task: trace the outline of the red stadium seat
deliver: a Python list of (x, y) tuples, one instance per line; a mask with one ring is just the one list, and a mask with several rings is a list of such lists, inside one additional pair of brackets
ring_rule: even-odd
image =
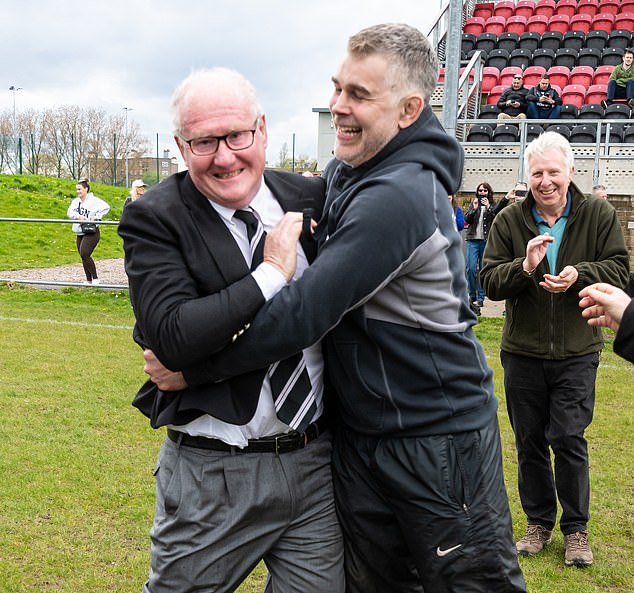
[(586, 87), (579, 85), (574, 84), (570, 84), (565, 86), (562, 90), (561, 97), (563, 103), (572, 104), (576, 105), (579, 108), (584, 104), (586, 92)]
[(620, 4), (620, 12), (624, 12), (624, 13), (628, 12), (630, 13), (634, 12), (634, 0), (622, 0)]
[(517, 66), (507, 66), (500, 71), (499, 80), (498, 84), (506, 88), (510, 86), (513, 80), (513, 76), (518, 75), (523, 76), (523, 71), (521, 67)]
[(488, 95), (487, 100), (487, 104), (497, 104), (498, 101), (502, 93), (507, 87), (500, 85), (496, 85), (498, 86), (493, 87)]
[(509, 17), (506, 21), (506, 32), (512, 32), (516, 33), (521, 36), (526, 30), (527, 18), (524, 16), (518, 15)]
[(556, 85), (562, 88), (566, 86), (568, 82), (570, 75), (570, 68), (563, 66), (551, 66), (548, 70), (548, 74), (550, 78), (551, 85)]
[(493, 16), (500, 16), (506, 19), (514, 14), (515, 6), (515, 2), (508, 0), (500, 0), (494, 4)]
[(555, 0), (537, 0), (534, 11), (533, 15), (543, 15), (549, 18), (555, 13), (556, 4)]
[(592, 26), (592, 30), (602, 30), (610, 33), (614, 27), (614, 15), (609, 13), (599, 13), (593, 17)]
[(484, 30), (485, 23), (485, 19), (481, 17), (470, 17), (465, 23), (463, 30), (464, 33), (469, 33), (475, 35), (476, 37), (481, 34)]
[(565, 15), (571, 18), (577, 11), (577, 0), (558, 0), (555, 10), (555, 14), (560, 15)]
[(500, 73), (498, 68), (490, 66), (485, 66), (482, 70), (482, 76), (481, 89), (483, 93), (488, 93), (498, 84)]
[(484, 19), (488, 18), (493, 15), (494, 2), (488, 2), (486, 3), (477, 3), (473, 11), (473, 17), (480, 17)]
[(532, 87), (537, 85), (541, 79), (542, 75), (548, 71), (542, 66), (528, 66), (524, 71), (524, 85), (528, 87)]
[(569, 84), (572, 85), (580, 85), (587, 89), (593, 82), (594, 70), (589, 66), (576, 66), (570, 71)]
[(614, 25), (614, 29), (620, 29), (627, 30), (631, 32), (634, 28), (634, 9), (630, 12), (626, 12), (618, 13), (615, 18)]
[(548, 17), (544, 15), (534, 15), (527, 20), (527, 25), (526, 30), (532, 32), (537, 32), (540, 36), (547, 30), (548, 26)]
[(518, 0), (515, 6), (514, 16), (523, 16), (527, 18), (533, 15), (534, 11), (535, 3), (533, 0)]
[(609, 65), (607, 64), (598, 66), (594, 71), (592, 83), (594, 85), (607, 85), (611, 74), (614, 68), (614, 65)]
[(445, 67), (441, 66), (439, 69), (439, 74), (438, 78), (437, 83), (444, 83), (445, 77)]
[(590, 14), (580, 13), (571, 17), (568, 31), (580, 31), (586, 34), (589, 32), (592, 24), (592, 18), (593, 18)]
[(620, 0), (600, 0), (598, 13), (607, 13), (615, 15), (621, 11), (621, 4)]
[(600, 104), (603, 99), (604, 101), (607, 97), (607, 85), (596, 85), (592, 84), (586, 91), (585, 104)]
[(561, 14), (556, 14), (549, 18), (548, 31), (557, 31), (564, 34), (568, 31), (570, 22), (570, 16)]
[(503, 17), (495, 15), (486, 19), (485, 24), (484, 31), (487, 32), (492, 33), (499, 37), (504, 31), (506, 26), (506, 19)]
[(599, 12), (599, 4), (598, 0), (579, 0), (577, 8), (577, 14), (587, 14), (592, 17)]
[[(475, 73), (473, 69), (471, 69), (469, 73), (469, 81), (474, 81), (475, 77)], [(462, 77), (462, 76), (465, 71), (466, 67), (461, 67), (459, 71), (459, 76)]]

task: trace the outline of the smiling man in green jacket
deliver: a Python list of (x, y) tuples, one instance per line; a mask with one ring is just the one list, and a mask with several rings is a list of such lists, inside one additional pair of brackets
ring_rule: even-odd
[[(589, 326), (580, 314), (577, 295), (582, 288), (596, 282), (606, 282), (625, 287), (629, 273), (629, 257), (615, 210), (607, 201), (585, 196), (572, 182), (574, 167), (571, 147), (564, 137), (554, 132), (545, 132), (527, 147), (525, 158), (531, 190), (525, 200), (505, 208), (496, 218), (489, 235), (482, 273), (484, 289), (493, 301), (506, 299), (506, 314), (501, 346), (501, 354), (508, 411), (516, 439), (520, 498), (529, 523), (525, 535), (517, 543), (518, 553), (526, 555), (538, 554), (551, 540), (557, 512), (557, 498), (562, 507), (560, 527), (564, 535), (565, 565), (588, 566), (594, 559), (588, 540), (589, 500), (588, 452), (584, 432), (593, 417), (596, 372), (603, 343), (601, 331)], [(555, 459), (554, 477), (550, 457), (551, 448)]]

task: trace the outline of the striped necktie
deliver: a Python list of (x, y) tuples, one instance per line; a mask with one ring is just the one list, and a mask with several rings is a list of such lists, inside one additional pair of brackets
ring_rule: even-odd
[(263, 253), (266, 234), (264, 228), (252, 211), (248, 210), (236, 210), (233, 217), (240, 220), (245, 224), (251, 253), (251, 270), (254, 270), (263, 260)]
[[(278, 418), (293, 429), (302, 432), (306, 429), (317, 409), (315, 398), (303, 355), (301, 352), (284, 360), (271, 365), (268, 372), (272, 394)], [(246, 226), (252, 257), (251, 270), (255, 269), (263, 259), (263, 251), (266, 234), (263, 227), (253, 213), (247, 210), (237, 210), (233, 216), (242, 221)]]

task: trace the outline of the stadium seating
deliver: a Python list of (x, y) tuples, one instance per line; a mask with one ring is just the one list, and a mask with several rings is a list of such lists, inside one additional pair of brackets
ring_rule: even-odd
[(569, 141), (572, 143), (594, 143), (596, 140), (596, 126), (591, 125), (582, 123), (574, 126), (570, 132)]
[(519, 40), (520, 38), (518, 34), (510, 31), (504, 31), (497, 39), (497, 43), (496, 47), (499, 49), (505, 49), (510, 53), (519, 47)]
[(506, 19), (514, 14), (515, 8), (515, 3), (510, 0), (498, 0), (494, 5), (493, 12), (493, 16), (497, 16), (502, 17)]
[(602, 100), (605, 100), (607, 96), (607, 85), (596, 85), (593, 84), (587, 89), (586, 93), (585, 104), (592, 103), (600, 104)]
[(586, 14), (592, 17), (599, 12), (599, 0), (579, 0), (577, 7), (577, 14)]
[(481, 106), (480, 111), (478, 115), (478, 119), (493, 119), (497, 120), (498, 114), (499, 116), (500, 111), (496, 104), (486, 104)]
[(542, 126), (538, 124), (527, 124), (525, 128), (526, 138), (526, 143), (531, 141), (541, 134), (544, 130)]
[(606, 47), (603, 51), (601, 57), (601, 65), (613, 65), (615, 66), (622, 63), (624, 53), (624, 49), (619, 47)]
[[(548, 70), (553, 64), (555, 53), (552, 49), (544, 48), (539, 48), (533, 52), (533, 66), (541, 66)], [(599, 57), (597, 57), (597, 62), (599, 61)]]
[(532, 59), (532, 53), (528, 50), (519, 48), (514, 50), (510, 53), (509, 62), (508, 61), (509, 66), (517, 66), (525, 70), (530, 64)]
[(484, 31), (485, 23), (485, 19), (481, 17), (472, 17), (467, 20), (463, 28), (463, 32), (472, 34), (476, 36), (476, 37)]
[[(604, 114), (603, 108), (600, 104), (596, 103), (590, 103), (586, 102), (579, 110), (577, 119), (581, 120), (586, 119), (602, 119)], [(586, 96), (587, 98), (587, 91)]]
[(634, 15), (632, 15), (632, 23), (629, 28), (617, 28), (612, 30), (609, 35), (607, 45), (606, 47), (617, 47), (622, 49), (626, 49), (630, 46), (631, 38), (631, 31), (634, 26)]
[(462, 33), (461, 42), (461, 51), (467, 54), (474, 49), (475, 49), (475, 45), (477, 38), (474, 34), (470, 33)]
[(569, 31), (578, 31), (586, 34), (590, 31), (592, 22), (592, 16), (588, 14), (583, 13), (579, 13), (570, 18), (570, 22)]
[(577, 7), (577, 0), (558, 0), (556, 4), (555, 11), (554, 15), (562, 15), (567, 16), (570, 18), (576, 13)]
[(542, 74), (546, 73), (547, 69), (542, 66), (533, 66), (535, 65), (527, 67), (524, 71), (524, 85), (530, 88), (537, 85), (541, 78)]
[(604, 142), (608, 141), (611, 143), (622, 143), (624, 134), (625, 126), (621, 124), (617, 123), (610, 123), (601, 126), (601, 141)]
[(595, 48), (601, 51), (607, 46), (607, 42), (609, 37), (609, 33), (605, 31), (599, 30), (591, 30), (586, 34), (585, 47), (588, 48)]
[(617, 14), (615, 18), (614, 25), (614, 29), (619, 29), (631, 31), (634, 27), (634, 11), (632, 12), (626, 12)]
[(481, 88), (482, 92), (486, 93), (490, 92), (491, 89), (498, 84), (500, 73), (499, 69), (494, 67), (490, 67), (485, 66), (482, 70), (482, 75)]
[(556, 52), (561, 46), (563, 42), (563, 34), (558, 31), (547, 31), (542, 34), (539, 47), (541, 48), (550, 49)]
[(502, 92), (507, 88), (501, 85), (497, 85), (491, 90), (487, 97), (487, 104), (497, 104)]
[(487, 52), (487, 54), (493, 49), (495, 49), (497, 45), (497, 37), (495, 34), (488, 32), (484, 32), (477, 36), (475, 44), (475, 49)]
[(602, 30), (608, 33), (614, 28), (614, 15), (607, 13), (597, 13), (593, 18), (591, 29), (596, 30)]
[(634, 143), (634, 126), (628, 126), (624, 131), (623, 138), (623, 142), (626, 143)]
[(562, 90), (561, 97), (563, 102), (566, 103), (575, 105), (579, 108), (584, 104), (586, 92), (586, 87), (581, 85), (573, 84), (567, 84)]
[(519, 15), (515, 15), (510, 17), (506, 21), (506, 31), (515, 33), (519, 35), (525, 32), (527, 24), (527, 17)]
[(587, 66), (575, 66), (570, 72), (569, 84), (580, 85), (587, 89), (593, 82), (594, 71), (591, 67)]
[(467, 142), (491, 142), (493, 133), (493, 127), (487, 124), (474, 124), (469, 130), (467, 137)]
[(557, 86), (561, 88), (565, 87), (568, 83), (570, 75), (570, 68), (563, 66), (555, 66), (555, 65), (548, 69), (548, 73), (550, 77), (550, 81), (551, 85)]
[(510, 143), (519, 141), (519, 130), (518, 126), (510, 124), (501, 124), (496, 127), (493, 131), (492, 139), (494, 143), (495, 142)]
[(594, 70), (593, 79), (591, 84), (600, 85), (607, 85), (611, 74), (614, 67), (613, 65), (600, 65)]
[(553, 131), (558, 133), (562, 135), (567, 138), (571, 137), (570, 136), (570, 128), (565, 124), (549, 124), (546, 129), (546, 131)]
[(574, 49), (563, 47), (556, 51), (555, 56), (553, 63), (554, 66), (561, 66), (566, 67), (570, 70), (576, 66), (578, 57), (578, 51)]
[(535, 14), (528, 18), (526, 29), (528, 31), (535, 32), (541, 35), (547, 30), (548, 24), (548, 17), (542, 14)]
[(594, 69), (600, 65), (601, 55), (602, 50), (592, 47), (585, 47), (580, 50), (578, 55), (577, 64), (578, 65), (590, 66)]
[(503, 17), (494, 15), (485, 20), (485, 24), (484, 31), (492, 33), (498, 36), (505, 30), (506, 24), (506, 19)]
[(514, 75), (519, 75), (523, 77), (523, 68), (516, 66), (508, 66), (500, 71), (499, 84), (505, 88), (511, 86)]
[(532, 0), (518, 0), (515, 7), (514, 15), (519, 16), (523, 16), (528, 19), (532, 16), (534, 12), (535, 2)]
[(604, 119), (621, 119), (630, 120), (630, 109), (628, 105), (624, 103), (613, 103), (608, 105), (604, 112)]
[(488, 18), (493, 15), (494, 2), (482, 2), (476, 4), (473, 11), (473, 16), (480, 17), (484, 19)]
[(556, 6), (555, 0), (537, 0), (534, 11), (533, 15), (541, 15), (545, 16), (549, 18), (554, 14)]
[(535, 51), (539, 46), (540, 34), (536, 32), (532, 31), (527, 31), (521, 35), (518, 44), (518, 48), (524, 49), (528, 49), (531, 53)]
[(562, 35), (568, 31), (569, 26), (570, 22), (570, 16), (563, 14), (556, 14), (549, 18), (549, 23), (547, 31), (559, 31)]
[(560, 114), (561, 119), (577, 119), (578, 117), (579, 109), (576, 105), (563, 102), (561, 106), (561, 116)]
[(634, 0), (622, 0), (620, 4), (620, 12), (625, 13), (634, 13)]
[(585, 42), (585, 35), (582, 31), (576, 30), (568, 30), (564, 35), (564, 36), (561, 48), (567, 48), (572, 49), (578, 52), (584, 46)]
[(485, 64), (487, 66), (492, 66), (497, 67), (500, 71), (508, 65), (509, 56), (509, 52), (505, 50), (496, 48), (490, 51), (488, 55)]
[(598, 13), (610, 14), (615, 15), (620, 11), (621, 4), (620, 0), (599, 0), (599, 8)]

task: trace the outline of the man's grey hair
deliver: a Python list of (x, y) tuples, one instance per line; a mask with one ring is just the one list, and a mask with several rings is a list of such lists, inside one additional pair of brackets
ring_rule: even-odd
[(530, 142), (527, 146), (524, 157), (525, 169), (530, 175), (530, 161), (533, 156), (541, 155), (550, 150), (555, 150), (560, 152), (564, 158), (568, 173), (572, 170), (574, 163), (574, 155), (570, 144), (564, 136), (554, 131), (546, 131)]
[(432, 94), (435, 90), (438, 78), (438, 60), (434, 49), (426, 37), (417, 29), (409, 25), (388, 23), (376, 25), (366, 28), (349, 38), (347, 50), (350, 55), (357, 56), (366, 56), (377, 54), (385, 57), (388, 62), (388, 69), (389, 83), (394, 91), (403, 95), (413, 92), (418, 92), (423, 96), (424, 102), (428, 106)]
[(592, 187), (592, 191), (601, 190), (607, 191), (607, 188), (602, 184), (597, 184)]
[(255, 88), (242, 74), (232, 69), (217, 67), (218, 68), (199, 69), (194, 71), (178, 85), (172, 96), (171, 107), (173, 130), (178, 135), (181, 131), (181, 110), (187, 96), (192, 89), (203, 85), (212, 88), (216, 87), (223, 90), (230, 89), (242, 99), (246, 99), (252, 105), (254, 120), (262, 115), (263, 110), (257, 98)]

